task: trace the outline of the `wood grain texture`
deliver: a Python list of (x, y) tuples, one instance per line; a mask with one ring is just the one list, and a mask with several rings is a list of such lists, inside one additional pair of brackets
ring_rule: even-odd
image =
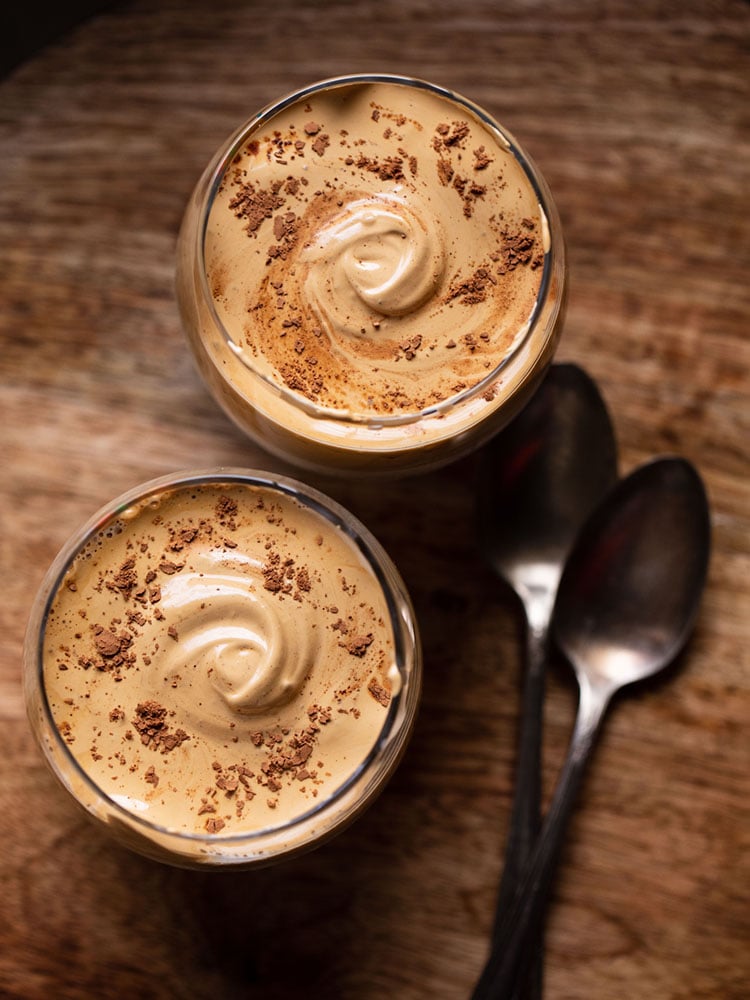
[[(425, 647), (426, 681), (418, 727), (403, 764), (381, 799), (356, 825), (316, 853), (259, 874), (220, 876), (183, 872), (144, 861), (114, 846), (80, 814), (46, 771), (27, 729), (21, 695), (21, 652), (26, 616), (44, 571), (66, 537), (102, 503), (137, 482), (179, 468), (225, 464), (282, 469), (222, 417), (193, 370), (181, 333), (173, 294), (174, 245), (182, 211), (197, 176), (216, 145), (250, 113), (297, 86), (337, 73), (376, 70), (416, 75), (456, 89), (489, 109), (524, 142), (552, 186), (565, 227), (571, 272), (568, 318), (558, 358), (579, 362), (599, 381), (619, 434), (623, 472), (655, 454), (679, 451), (700, 468), (712, 499), (714, 544), (709, 582), (694, 639), (669, 677), (616, 703), (585, 784), (548, 920), (546, 996), (552, 1000), (741, 1000), (749, 989), (750, 596), (750, 238), (747, 210), (750, 152), (750, 7), (739, 0), (633, 3), (407, 0), (250, 3), (138, 0), (91, 19), (26, 62), (0, 83), (0, 550), (2, 570), (0, 689), (0, 996), (27, 998), (338, 998), (468, 998), (486, 952), (513, 780), (521, 646), (519, 609), (481, 563), (473, 535), (473, 458), (433, 474), (378, 488), (306, 477), (351, 508), (383, 542), (402, 571), (415, 601)], [(545, 788), (549, 795), (570, 733), (575, 696), (565, 664), (553, 664), (546, 719)]]

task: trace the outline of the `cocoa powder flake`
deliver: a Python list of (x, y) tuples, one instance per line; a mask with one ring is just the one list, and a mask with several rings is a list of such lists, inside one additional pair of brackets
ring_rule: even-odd
[(368, 684), (368, 691), (376, 701), (385, 707), (389, 705), (391, 697), (390, 692), (378, 682), (376, 678), (372, 677)]
[(374, 639), (373, 635), (370, 633), (366, 635), (355, 635), (348, 639), (343, 645), (350, 654), (359, 657), (364, 656), (368, 648), (372, 643)]
[(246, 182), (239, 185), (239, 190), (229, 202), (229, 206), (237, 218), (246, 222), (246, 230), (249, 235), (254, 235), (265, 220), (270, 219), (277, 210), (283, 206), (284, 198), (279, 193), (280, 188), (274, 184), (270, 189), (264, 190), (256, 189), (252, 182)]

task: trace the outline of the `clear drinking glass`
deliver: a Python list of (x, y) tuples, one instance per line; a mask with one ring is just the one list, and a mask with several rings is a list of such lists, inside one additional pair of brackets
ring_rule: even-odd
[[(216, 400), (236, 423), (267, 450), (303, 467), (329, 473), (402, 474), (436, 467), (467, 453), (488, 439), (518, 412), (539, 384), (554, 353), (562, 322), (566, 285), (565, 251), (559, 218), (545, 180), (515, 138), (480, 107), (441, 87), (412, 78), (383, 75), (355, 75), (321, 81), (287, 96), (248, 119), (216, 153), (200, 179), (186, 208), (178, 244), (176, 290), (183, 325), (200, 373)], [(500, 296), (483, 319), (476, 317), (480, 297), (495, 296), (517, 275), (527, 221), (535, 233), (538, 248), (531, 265), (538, 279), (532, 299), (516, 314), (504, 318)], [(362, 384), (372, 383), (375, 405), (362, 396), (347, 399), (344, 374), (335, 393), (320, 393), (320, 371), (352, 350), (369, 355)], [(228, 187), (237, 193), (232, 205), (248, 236), (226, 269), (215, 264), (221, 201)], [(414, 117), (424, 101), (444, 115), (418, 157), (409, 154), (427, 128)], [(531, 219), (505, 224), (522, 189)], [(428, 391), (429, 380), (438, 378), (441, 365), (458, 373), (439, 390)], [(243, 272), (242, 254), (261, 266), (256, 287)], [(484, 190), (495, 161), (514, 178), (503, 190), (503, 174)], [(381, 280), (399, 295), (382, 306), (377, 294)], [(270, 188), (258, 171), (274, 164), (279, 178)], [(284, 360), (270, 359), (258, 345), (266, 338), (272, 353), (285, 348)], [(341, 115), (330, 132), (322, 133), (329, 108)], [(399, 145), (406, 121), (416, 121), (405, 145)], [(356, 289), (355, 319), (346, 310), (352, 287)], [(467, 146), (459, 129), (467, 122), (474, 131)], [(234, 295), (241, 304), (231, 319), (226, 305)], [(332, 170), (319, 181), (314, 173), (328, 163)], [(302, 365), (307, 360), (322, 365), (311, 374)], [(307, 120), (323, 106), (321, 122)], [(497, 336), (503, 349), (486, 350)], [(417, 366), (434, 361), (427, 376)], [(290, 302), (296, 312), (279, 319)], [(362, 190), (365, 175), (373, 189)], [(468, 379), (460, 371), (474, 365)], [(278, 337), (269, 333), (277, 319)]]
[[(102, 508), (66, 543), (49, 570), (33, 605), (24, 646), (24, 682), (29, 721), (52, 773), (89, 815), (123, 843), (141, 854), (183, 867), (252, 868), (312, 848), (350, 823), (382, 790), (402, 755), (417, 712), (421, 684), (421, 650), (411, 602), (394, 564), (368, 530), (339, 504), (295, 480), (243, 469), (195, 471), (163, 477), (133, 489)], [(266, 806), (262, 798), (276, 794), (277, 784), (248, 768), (211, 764), (222, 792), (203, 788), (191, 771), (164, 773), (168, 759), (191, 761), (190, 753), (206, 753), (196, 741), (196, 719), (205, 719), (207, 735), (218, 733), (222, 761), (239, 760), (278, 709), (272, 699), (276, 654), (323, 630), (339, 642), (351, 641), (351, 667), (366, 670), (368, 644), (376, 649), (381, 638), (390, 697), (377, 685), (362, 693), (355, 709), (338, 687), (351, 684), (351, 674), (331, 678), (328, 689), (333, 707), (298, 705), (304, 726), (315, 720), (320, 732), (345, 724), (359, 725), (367, 712), (378, 712), (357, 752), (350, 750), (319, 796), (314, 783), (315, 768), (334, 770), (317, 745), (308, 760), (296, 760), (294, 774), (278, 798), (306, 777), (311, 793), (286, 815)], [(149, 544), (133, 545), (130, 527), (151, 517), (154, 532), (184, 523), (196, 496), (224, 490), (241, 502), (255, 502), (260, 526), (275, 521), (283, 537), (306, 534), (306, 559), (303, 576), (298, 557), (295, 584), (291, 568), (277, 582), (274, 567), (294, 567), (294, 558), (260, 566), (260, 556), (236, 534), (231, 505), (209, 518), (199, 505), (189, 527), (173, 535), (167, 562), (158, 557), (142, 591), (134, 578), (141, 570), (123, 551), (154, 560)], [(320, 606), (315, 595), (324, 567), (316, 564), (314, 552), (336, 552), (345, 602), (348, 590), (380, 611), (373, 633), (352, 637), (345, 624), (347, 607)], [(182, 821), (167, 822), (147, 798), (161, 774), (165, 795), (208, 794), (206, 829), (187, 829)], [(210, 716), (219, 688), (231, 701), (242, 696), (270, 706), (260, 720), (251, 715)], [(256, 817), (222, 825), (211, 816), (235, 807), (240, 781), (262, 796), (247, 805)], [(144, 682), (169, 709), (158, 722), (153, 699), (137, 707), (146, 723), (132, 732), (132, 707)], [(269, 762), (297, 728), (280, 724), (266, 741)], [(242, 679), (240, 665), (266, 655), (271, 687), (248, 669)], [(288, 608), (288, 616), (310, 609), (293, 635), (284, 635), (287, 619), (273, 617)], [(124, 794), (121, 782), (137, 767), (143, 795)], [(160, 627), (159, 641), (143, 657), (145, 628)], [(184, 556), (197, 534), (211, 539), (199, 556)], [(92, 633), (101, 656), (78, 656)], [(182, 521), (165, 518), (168, 504), (178, 503)], [(177, 669), (166, 669), (182, 643), (185, 652)], [(324, 651), (302, 669), (323, 670)], [(95, 607), (103, 594), (115, 624)], [(104, 743), (113, 730), (118, 740), (115, 752)], [(304, 686), (289, 704), (293, 707), (309, 692)], [(115, 659), (107, 643), (123, 643)], [(302, 511), (292, 530), (289, 511)], [(172, 605), (180, 607), (179, 636)], [(97, 692), (106, 691), (104, 711)]]

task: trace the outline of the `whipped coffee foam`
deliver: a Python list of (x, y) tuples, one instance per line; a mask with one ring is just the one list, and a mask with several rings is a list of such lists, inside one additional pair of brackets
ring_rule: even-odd
[[(301, 96), (252, 129), (225, 171), (208, 216), (204, 246), (206, 273), (216, 313), (240, 356), (269, 381), (323, 408), (374, 418), (417, 413), (460, 395), (488, 378), (528, 333), (539, 295), (545, 252), (549, 247), (547, 221), (531, 182), (503, 136), (470, 109), (430, 89), (384, 81), (348, 83)], [(243, 392), (243, 375), (235, 369), (233, 377)], [(252, 398), (251, 376), (248, 372), (246, 392)], [(488, 385), (488, 404), (497, 389)]]
[(260, 485), (230, 482), (196, 483), (169, 488), (125, 509), (103, 526), (70, 565), (52, 599), (43, 636), (44, 688), (54, 723), (82, 769), (108, 797), (157, 825), (186, 833), (239, 834), (283, 824), (311, 810), (343, 785), (366, 759), (383, 729), (391, 696), (401, 688), (388, 609), (379, 581), (355, 544), (341, 528), (291, 495)]

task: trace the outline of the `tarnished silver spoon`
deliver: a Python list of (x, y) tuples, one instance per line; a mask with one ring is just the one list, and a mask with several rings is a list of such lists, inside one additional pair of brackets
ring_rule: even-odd
[[(545, 664), (550, 620), (564, 561), (583, 522), (617, 478), (616, 442), (609, 414), (594, 381), (576, 364), (553, 364), (539, 390), (519, 416), (484, 448), (479, 466), (478, 511), (479, 547), (492, 568), (516, 592), (524, 609), (527, 625), (516, 778), (497, 912), (500, 916), (513, 898), (540, 828), (540, 778)], [(516, 996), (529, 1000), (541, 996), (542, 948), (539, 940), (533, 943), (533, 956), (519, 979)]]
[(569, 751), (530, 863), (513, 900), (501, 916), (492, 951), (473, 996), (474, 1000), (503, 1000), (510, 996), (526, 939), (545, 907), (560, 847), (585, 766), (611, 698), (619, 689), (657, 673), (674, 660), (686, 641), (694, 623), (706, 577), (710, 545), (710, 518), (705, 488), (693, 465), (678, 457), (664, 457), (642, 466), (620, 482), (586, 524), (572, 551), (561, 579), (553, 616), (552, 635), (574, 669), (580, 690), (578, 711)]

